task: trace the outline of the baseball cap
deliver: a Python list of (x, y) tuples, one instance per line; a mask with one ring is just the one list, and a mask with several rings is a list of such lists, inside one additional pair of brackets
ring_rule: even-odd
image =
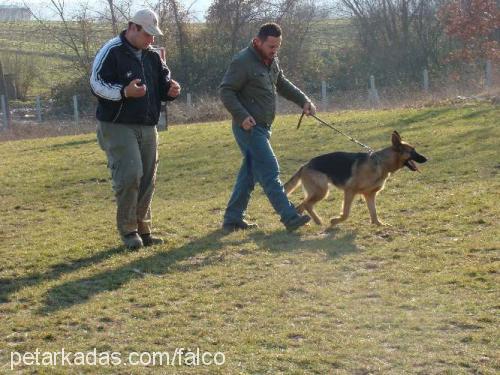
[(135, 24), (142, 26), (145, 32), (151, 35), (156, 36), (163, 35), (162, 31), (158, 28), (158, 18), (155, 12), (151, 10), (146, 8), (147, 9), (142, 9), (136, 12), (130, 21)]

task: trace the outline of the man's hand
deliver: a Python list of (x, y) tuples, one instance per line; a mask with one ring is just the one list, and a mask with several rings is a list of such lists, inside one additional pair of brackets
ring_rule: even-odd
[(136, 98), (141, 97), (145, 95), (147, 90), (146, 85), (142, 84), (143, 85), (140, 84), (141, 80), (142, 79), (134, 79), (126, 86), (124, 90), (124, 94), (126, 98), (131, 98), (129, 97)]
[(248, 116), (243, 122), (241, 125), (242, 128), (247, 131), (254, 127), (257, 124), (252, 116)]
[(177, 97), (180, 93), (181, 92), (181, 88), (178, 82), (174, 80), (170, 80), (170, 82), (171, 84), (167, 94), (168, 94), (169, 97), (173, 98)]
[(311, 102), (306, 102), (303, 107), (303, 111), (307, 116), (311, 115), (315, 115), (316, 113), (316, 109), (315, 105)]

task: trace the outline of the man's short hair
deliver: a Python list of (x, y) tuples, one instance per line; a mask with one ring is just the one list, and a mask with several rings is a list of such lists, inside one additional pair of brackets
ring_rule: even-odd
[(257, 37), (263, 41), (265, 41), (269, 36), (274, 37), (279, 37), (282, 35), (282, 31), (280, 26), (278, 24), (274, 23), (266, 23), (261, 26), (257, 35)]

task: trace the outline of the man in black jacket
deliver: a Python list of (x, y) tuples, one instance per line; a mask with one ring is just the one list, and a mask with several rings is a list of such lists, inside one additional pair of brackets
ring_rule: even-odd
[(154, 190), (158, 159), (157, 147), (158, 139), (156, 127), (160, 113), (161, 101), (174, 100), (180, 94), (180, 85), (170, 78), (170, 71), (161, 59), (158, 53), (151, 48), (155, 36), (163, 35), (158, 26), (158, 19), (155, 13), (147, 8), (137, 12), (130, 21), (127, 28), (118, 36), (110, 40), (100, 49), (95, 58), (90, 79), (92, 92), (99, 99), (96, 116), (98, 121), (97, 135), (99, 144), (107, 156), (117, 203), (117, 228), (124, 243), (130, 250), (161, 243), (163, 239), (152, 236), (151, 203)]

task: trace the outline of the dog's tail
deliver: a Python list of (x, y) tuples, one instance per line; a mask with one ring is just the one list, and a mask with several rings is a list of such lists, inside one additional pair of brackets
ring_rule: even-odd
[(284, 185), (284, 189), (288, 197), (298, 186), (302, 185), (301, 184), (301, 174), (304, 167), (303, 165)]

